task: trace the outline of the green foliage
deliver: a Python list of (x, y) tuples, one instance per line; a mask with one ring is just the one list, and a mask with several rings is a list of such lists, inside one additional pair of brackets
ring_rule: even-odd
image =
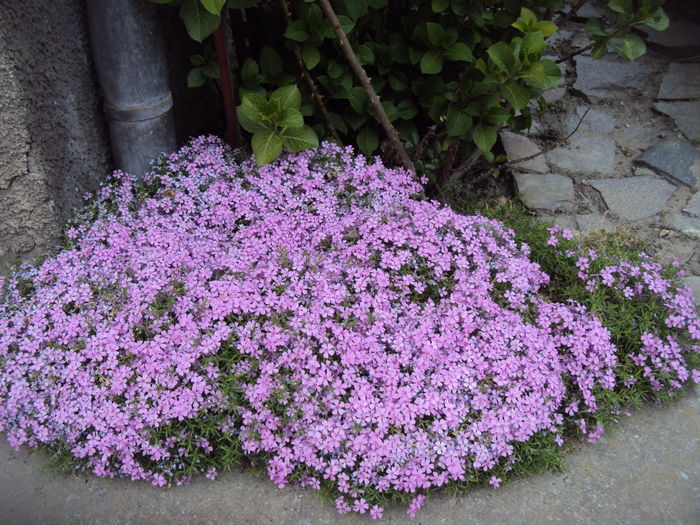
[(247, 92), (242, 95), (242, 104), (236, 108), (240, 124), (247, 131), (252, 134), (252, 149), (259, 166), (269, 163), (280, 155), (284, 146), (293, 153), (312, 147), (319, 146), (318, 138), (314, 130), (304, 124), (304, 120), (300, 111), (301, 103), (301, 94), (298, 88), (292, 85), (287, 85), (277, 89), (267, 98), (257, 93)]
[[(559, 29), (550, 18), (572, 0), (392, 0), (339, 0), (333, 4), (341, 24), (399, 136), (408, 149), (422, 153), (416, 166), (434, 180), (449, 147), (459, 146), (458, 157), (465, 158), (476, 146), (488, 161), (494, 159), (493, 149), (499, 127), (521, 130), (531, 126), (533, 100), (546, 109), (543, 92), (559, 85), (562, 72), (554, 61), (544, 57), (548, 38)], [(288, 0), (289, 18), (278, 3), (252, 0), (228, 0), (226, 7), (246, 10), (246, 49), (238, 49), (240, 99), (252, 92), (264, 97), (276, 88), (297, 82), (301, 91), (301, 112), (317, 136), (338, 136), (343, 142), (354, 144), (366, 155), (376, 154), (385, 138), (366, 94), (344, 56), (334, 32), (317, 3), (312, 0)], [(664, 30), (669, 21), (661, 8), (663, 0), (610, 0), (609, 9), (614, 21), (610, 28), (594, 17), (585, 25), (591, 40), (591, 55), (597, 59), (612, 50), (632, 61), (646, 51), (640, 37), (626, 32), (634, 23)], [(225, 1), (221, 0), (151, 0), (177, 5), (190, 35), (200, 41), (215, 28)], [(270, 154), (281, 150), (278, 133), (254, 136), (256, 147), (265, 145)], [(193, 85), (206, 80), (203, 69), (191, 74)], [(322, 99), (325, 112), (317, 106)], [(311, 85), (317, 93), (312, 98)]]

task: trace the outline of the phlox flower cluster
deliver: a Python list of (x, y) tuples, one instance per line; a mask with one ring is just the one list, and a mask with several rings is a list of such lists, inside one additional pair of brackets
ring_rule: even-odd
[[(206, 136), (159, 160), (142, 182), (119, 172), (67, 234), (70, 246), (40, 265), (23, 267), (4, 281), (0, 309), (0, 425), (12, 445), (61, 445), (98, 476), (124, 476), (164, 484), (196, 470), (214, 479), (217, 470), (195, 458), (214, 456), (211, 425), (164, 433), (182, 422), (213, 421), (215, 431), (235, 436), (244, 452), (265, 459), (270, 480), (281, 487), (292, 481), (314, 488), (335, 486), (337, 511), (383, 516), (371, 495), (398, 491), (414, 494), (411, 516), (423, 505), (423, 491), (455, 481), (488, 479), (498, 487), (501, 473), (516, 462), (515, 446), (545, 432), (559, 437), (565, 423), (596, 412), (600, 392), (615, 388), (618, 359), (610, 334), (597, 317), (578, 304), (547, 302), (539, 293), (550, 279), (500, 222), (480, 216), (463, 216), (420, 196), (421, 187), (406, 171), (390, 169), (333, 145), (284, 157), (260, 169)], [(672, 371), (682, 383), (683, 345), (649, 333), (640, 355), (652, 378)], [(698, 331), (685, 294), (664, 297), (675, 311), (668, 321)], [(642, 279), (648, 289), (663, 295), (660, 282)], [(638, 290), (615, 272), (614, 282)]]

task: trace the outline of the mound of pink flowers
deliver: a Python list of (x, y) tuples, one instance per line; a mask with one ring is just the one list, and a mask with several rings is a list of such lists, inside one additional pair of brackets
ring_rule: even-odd
[[(197, 421), (215, 421), (217, 432), (235, 435), (244, 453), (265, 458), (270, 479), (281, 487), (292, 481), (317, 488), (330, 483), (340, 491), (337, 509), (381, 516), (382, 508), (367, 504), (365, 491), (416, 493), (410, 513), (422, 504), (422, 491), (514, 463), (514, 446), (544, 431), (559, 437), (565, 420), (596, 412), (596, 393), (615, 387), (616, 350), (600, 321), (579, 305), (546, 302), (538, 293), (549, 280), (501, 223), (478, 216), (463, 216), (419, 196), (422, 187), (407, 172), (385, 168), (332, 145), (286, 157), (262, 168), (239, 158), (213, 138), (201, 138), (159, 162), (137, 192), (134, 178), (116, 172), (117, 183), (102, 189), (94, 206), (68, 234), (72, 245), (40, 265), (24, 267), (5, 281), (0, 309), (0, 426), (12, 445), (60, 445), (97, 475), (148, 479), (159, 485), (178, 478), (185, 464), (199, 464), (189, 456), (212, 454), (211, 426), (198, 433)], [(638, 359), (652, 370), (672, 343), (650, 339)], [(164, 437), (157, 430), (191, 420), (189, 428)], [(239, 395), (235, 401), (229, 394), (232, 382)], [(224, 350), (235, 359), (218, 358)]]

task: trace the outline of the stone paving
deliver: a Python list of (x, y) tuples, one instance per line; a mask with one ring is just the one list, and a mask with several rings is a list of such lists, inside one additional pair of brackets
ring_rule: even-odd
[[(700, 303), (700, 132), (700, 64), (682, 61), (700, 48), (700, 27), (681, 20), (673, 21), (668, 32), (645, 31), (649, 53), (632, 63), (612, 56), (595, 61), (584, 55), (576, 56), (568, 67), (561, 86), (545, 95), (551, 105), (548, 113), (538, 118), (528, 133), (501, 132), (501, 137), (509, 160), (527, 157), (551, 144), (553, 135), (563, 138), (574, 132), (566, 144), (514, 167), (516, 187), (524, 202), (544, 218), (587, 235), (602, 229), (613, 231), (621, 227), (648, 242), (649, 250), (664, 263), (680, 262), (686, 275), (685, 280)], [(583, 24), (573, 22), (564, 27), (550, 54), (562, 54), (583, 39)]]

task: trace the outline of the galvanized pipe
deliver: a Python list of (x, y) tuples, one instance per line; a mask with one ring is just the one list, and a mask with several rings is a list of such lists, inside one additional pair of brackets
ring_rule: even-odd
[(104, 109), (108, 122), (115, 167), (139, 176), (147, 171), (150, 161), (161, 153), (174, 151), (177, 146), (172, 108), (172, 97), (169, 85), (165, 45), (158, 19), (157, 6), (145, 0), (87, 0), (87, 8), (91, 46), (98, 77), (104, 97)]

